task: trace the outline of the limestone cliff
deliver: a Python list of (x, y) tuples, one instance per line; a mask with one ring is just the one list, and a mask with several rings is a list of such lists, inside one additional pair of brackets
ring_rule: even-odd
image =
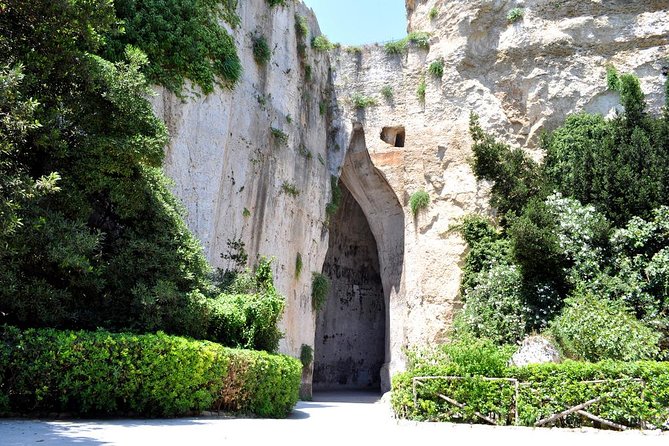
[[(471, 154), (467, 121), (472, 110), (480, 115), (483, 127), (510, 143), (535, 152), (541, 132), (555, 128), (569, 114), (582, 111), (610, 114), (619, 106), (619, 97), (605, 89), (606, 64), (614, 64), (621, 72), (633, 72), (639, 76), (653, 113), (658, 113), (663, 104), (664, 69), (669, 63), (669, 1), (586, 0), (406, 0), (410, 32), (429, 32), (429, 48), (410, 44), (405, 55), (389, 55), (383, 45), (364, 46), (360, 51), (342, 50), (332, 55), (335, 87), (345, 117), (342, 131), (348, 135), (350, 156), (359, 151), (368, 152), (371, 162), (392, 190), (403, 211), (403, 250), (383, 243), (383, 223), (398, 219), (390, 206), (380, 215), (373, 215), (363, 206), (377, 240), (383, 270), (383, 253), (403, 254), (401, 285), (388, 296), (388, 357), (391, 373), (403, 367), (402, 347), (445, 340), (456, 307), (465, 245), (452, 228), (465, 213), (491, 213), (487, 201), (487, 185), (477, 183), (467, 162)], [(409, 196), (422, 188), (432, 197), (429, 208), (414, 218), (408, 208)], [(349, 186), (351, 176), (345, 164), (342, 178), (359, 202), (376, 201), (376, 192)], [(377, 105), (357, 109), (351, 99), (355, 94), (375, 100)], [(428, 73), (429, 64), (442, 59), (444, 72), (441, 78)], [(524, 18), (512, 24), (506, 17), (512, 8), (522, 8)], [(425, 82), (425, 100), (420, 100), (417, 90)]]
[[(234, 37), (244, 70), (241, 82), (232, 90), (219, 89), (206, 97), (194, 91), (184, 100), (163, 89), (153, 99), (154, 109), (167, 123), (171, 139), (166, 151), (166, 171), (175, 183), (174, 190), (186, 206), (188, 225), (203, 243), (209, 261), (216, 267), (231, 267), (220, 255), (229, 252), (227, 241), (242, 240), (249, 255), (249, 266), (261, 255), (274, 258), (275, 283), (286, 299), (281, 350), (298, 357), (301, 344), (312, 345), (315, 330), (311, 304), (311, 273), (322, 269), (328, 245), (324, 208), (330, 199), (330, 175), (327, 158), (327, 145), (329, 82), (329, 63), (327, 53), (320, 53), (310, 48), (311, 37), (319, 34), (318, 24), (312, 12), (302, 4), (290, 2), (286, 7), (270, 7), (266, 0), (246, 0), (239, 3), (240, 27), (228, 30)], [(258, 64), (252, 55), (253, 38), (260, 35), (266, 38), (272, 54), (267, 65)], [(296, 16), (305, 17), (309, 31), (307, 36), (298, 36), (295, 24)], [(297, 276), (296, 261), (299, 254), (302, 260), (302, 272)]]
[[(226, 266), (219, 254), (227, 251), (226, 241), (242, 238), (252, 258), (259, 254), (276, 257), (275, 268), (278, 288), (287, 298), (281, 351), (298, 356), (301, 344), (314, 345), (317, 354), (325, 339), (314, 339), (317, 326), (310, 299), (311, 272), (322, 272), (329, 244), (325, 208), (331, 196), (330, 174), (339, 174), (347, 196), (354, 198), (370, 227), (354, 237), (346, 234), (360, 218), (338, 215), (333, 219), (339, 252), (328, 256), (327, 271), (354, 270), (356, 250), (345, 247), (364, 236), (366, 253), (371, 232), (378, 252), (365, 254), (365, 270), (379, 275), (384, 302), (385, 324), (376, 324), (384, 331), (385, 361), (381, 375), (381, 388), (388, 388), (388, 376), (404, 366), (403, 348), (445, 339), (456, 307), (465, 242), (451, 229), (461, 216), (472, 212), (489, 213), (486, 184), (478, 184), (468, 165), (470, 142), (467, 129), (469, 113), (478, 112), (483, 126), (510, 143), (534, 151), (541, 131), (553, 129), (570, 113), (583, 111), (611, 114), (618, 106), (618, 96), (606, 91), (605, 74), (607, 63), (639, 76), (653, 113), (662, 107), (663, 68), (669, 55), (669, 0), (407, 0), (409, 30), (430, 32), (428, 48), (410, 45), (406, 54), (388, 55), (382, 44), (320, 53), (309, 47), (310, 38), (319, 32), (314, 14), (298, 2), (270, 9), (266, 0), (240, 1), (241, 27), (232, 31), (244, 66), (243, 80), (233, 91), (221, 90), (206, 97), (195, 96), (184, 101), (161, 89), (153, 104), (168, 124), (172, 139), (167, 151), (167, 170), (188, 210), (188, 223), (202, 241), (210, 261), (217, 266)], [(255, 63), (251, 49), (254, 32), (266, 35), (273, 57), (265, 68)], [(408, 209), (409, 196), (420, 188), (429, 192), (432, 204), (415, 218)], [(303, 51), (295, 27), (295, 15), (306, 16), (310, 32)], [(364, 274), (337, 275), (335, 289), (357, 286), (350, 281)], [(358, 109), (350, 99), (356, 94), (375, 99), (377, 105)], [(444, 72), (440, 79), (426, 69), (435, 60), (443, 60)], [(506, 19), (511, 8), (523, 8), (524, 17), (513, 24)], [(302, 274), (296, 278), (295, 263), (299, 252), (304, 263)], [(418, 98), (417, 89), (425, 81), (425, 101)], [(272, 127), (286, 133), (287, 141), (273, 135)], [(333, 322), (327, 313), (318, 320)]]

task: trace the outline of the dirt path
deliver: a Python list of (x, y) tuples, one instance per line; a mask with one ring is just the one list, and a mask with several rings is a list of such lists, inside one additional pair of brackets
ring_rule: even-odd
[(416, 446), (449, 445), (529, 445), (533, 446), (622, 445), (669, 445), (669, 434), (653, 432), (629, 432), (619, 433), (590, 430), (579, 431), (571, 430), (476, 426), (439, 423), (417, 423), (393, 420), (388, 405), (378, 402), (377, 396), (356, 394), (322, 395), (311, 402), (300, 402), (289, 419), (281, 420), (202, 418), (163, 420), (61, 421), (0, 420), (0, 446), (29, 445), (159, 445), (204, 445), (211, 446), (223, 444), (271, 446), (280, 445), (329, 445), (348, 446), (361, 445)]

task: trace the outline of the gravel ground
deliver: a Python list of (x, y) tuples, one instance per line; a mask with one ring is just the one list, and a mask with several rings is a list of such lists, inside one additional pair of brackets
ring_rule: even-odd
[(639, 441), (643, 445), (669, 445), (669, 433), (629, 431), (622, 433), (592, 430), (538, 429), (515, 427), (498, 427), (441, 423), (420, 423), (394, 420), (387, 404), (379, 401), (379, 396), (366, 394), (322, 394), (315, 397), (313, 402), (299, 402), (289, 419), (278, 420), (207, 417), (159, 420), (83, 420), (70, 421), (22, 420), (0, 420), (0, 446), (37, 445), (201, 445), (236, 444), (268, 446), (314, 444), (319, 445), (351, 445), (366, 444), (373, 446), (380, 444), (394, 445), (421, 446), (460, 444), (465, 445), (528, 445), (537, 446), (560, 445), (566, 446), (587, 445), (633, 445)]

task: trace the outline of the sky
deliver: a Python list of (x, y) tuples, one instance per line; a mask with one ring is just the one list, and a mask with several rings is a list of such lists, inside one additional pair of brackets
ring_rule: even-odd
[(406, 23), (405, 0), (304, 0), (305, 4), (313, 9), (318, 19), (321, 30), (332, 42), (347, 45), (359, 45), (368, 43), (381, 42), (403, 38), (406, 34)]

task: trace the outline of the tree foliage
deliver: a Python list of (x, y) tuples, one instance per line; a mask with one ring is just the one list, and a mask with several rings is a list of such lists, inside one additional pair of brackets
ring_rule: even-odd
[[(583, 113), (568, 117), (563, 125), (541, 140), (546, 153), (545, 162), (540, 166), (520, 149), (512, 149), (483, 131), (476, 115), (471, 115), (470, 124), (474, 155), (472, 165), (476, 178), (492, 182), (491, 202), (499, 212), (500, 230), (472, 220), (465, 224), (463, 234), (470, 248), (465, 264), (462, 287), (465, 309), (459, 321), (468, 321), (468, 331), (502, 342), (509, 342), (508, 325), (498, 323), (516, 318), (520, 304), (524, 308), (528, 330), (545, 328), (560, 312), (567, 297), (569, 303), (556, 323), (563, 339), (596, 326), (596, 314), (609, 318), (625, 329), (597, 328), (608, 342), (627, 331), (657, 343), (656, 334), (661, 333), (660, 347), (669, 348), (669, 306), (666, 299), (669, 281), (669, 231), (666, 227), (669, 175), (669, 108), (659, 118), (648, 115), (644, 96), (637, 77), (608, 69), (607, 86), (619, 94), (624, 111), (610, 119)], [(635, 344), (628, 349), (638, 350), (643, 357), (655, 356), (656, 350)], [(602, 347), (591, 337), (583, 340), (583, 348), (596, 349)], [(491, 282), (491, 271), (505, 271), (520, 272), (521, 280), (511, 274), (500, 274)], [(492, 333), (475, 329), (486, 320)], [(602, 357), (620, 357), (607, 350)], [(504, 306), (510, 300), (518, 304)]]
[[(196, 337), (213, 337), (226, 344), (274, 350), (281, 335), (275, 326), (284, 302), (271, 285), (271, 269), (263, 262), (255, 273), (256, 287), (243, 292), (249, 299), (236, 299), (220, 295), (210, 278), (210, 268), (197, 241), (185, 225), (181, 206), (169, 189), (169, 183), (161, 168), (168, 136), (164, 123), (154, 115), (148, 99), (153, 93), (146, 76), (177, 90), (186, 75), (207, 90), (212, 81), (200, 71), (190, 71), (167, 60), (164, 45), (182, 38), (168, 56), (205, 71), (214, 76), (227, 76), (215, 67), (230, 60), (215, 52), (202, 55), (197, 43), (209, 25), (225, 34), (212, 15), (214, 9), (232, 24), (236, 2), (226, 0), (221, 11), (219, 1), (192, 2), (176, 1), (165, 2), (123, 0), (114, 4), (107, 0), (40, 0), (32, 1), (6, 0), (0, 14), (0, 248), (0, 320), (22, 327), (34, 326), (145, 331), (159, 330)], [(234, 314), (244, 315), (236, 338), (222, 338), (220, 325), (233, 319)], [(226, 313), (220, 307), (233, 300), (238, 307)], [(226, 45), (225, 36), (216, 34), (207, 38), (223, 39), (216, 44)], [(181, 51), (192, 43), (194, 53)]]

